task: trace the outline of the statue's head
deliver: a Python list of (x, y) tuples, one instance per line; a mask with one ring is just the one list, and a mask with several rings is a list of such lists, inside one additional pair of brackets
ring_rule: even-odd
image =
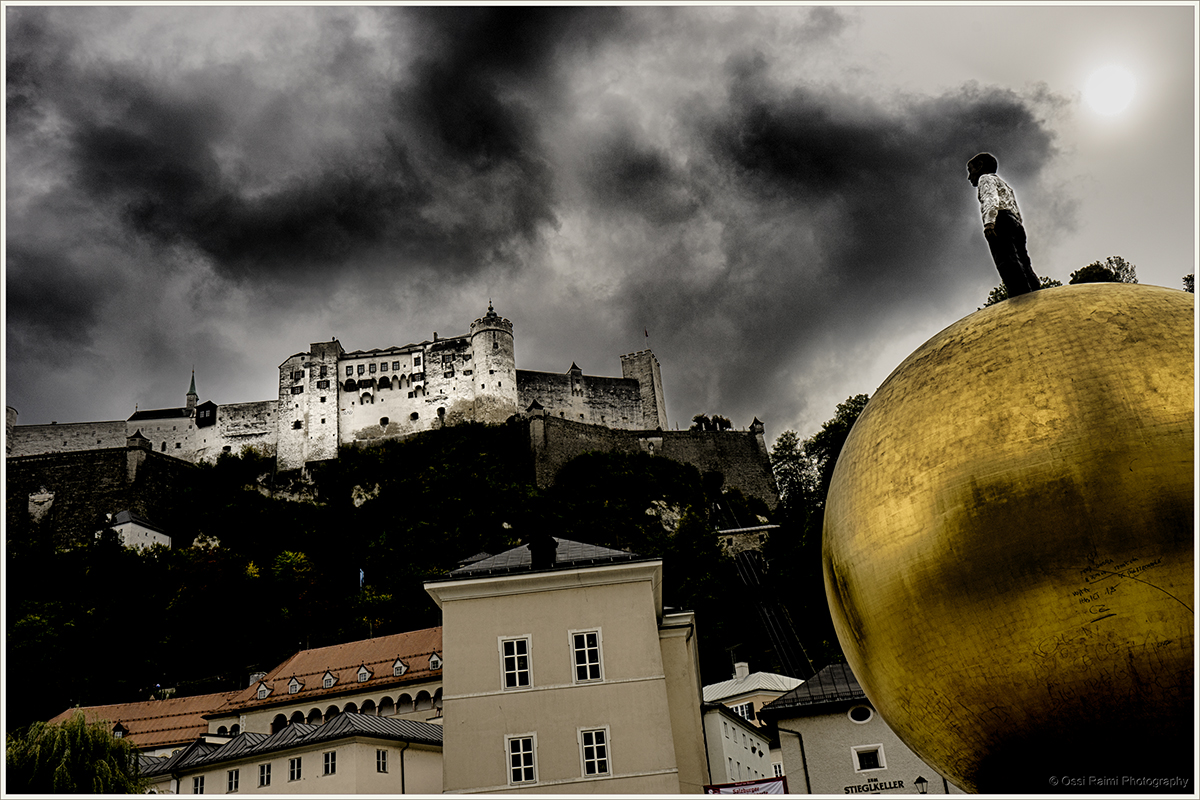
[(979, 176), (986, 174), (992, 174), (996, 172), (998, 167), (997, 159), (989, 153), (978, 153), (967, 164), (968, 178), (972, 185), (977, 185)]

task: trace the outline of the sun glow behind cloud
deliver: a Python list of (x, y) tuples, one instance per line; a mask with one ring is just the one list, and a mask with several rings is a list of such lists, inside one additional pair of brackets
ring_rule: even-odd
[(1115, 115), (1125, 110), (1131, 102), (1136, 91), (1136, 81), (1129, 71), (1118, 65), (1108, 65), (1093, 72), (1085, 85), (1084, 96), (1089, 105), (1100, 114), (1107, 116)]

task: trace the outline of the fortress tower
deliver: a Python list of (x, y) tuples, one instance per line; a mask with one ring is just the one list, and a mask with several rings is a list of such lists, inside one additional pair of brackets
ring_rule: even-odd
[(502, 423), (518, 411), (518, 396), (513, 329), (511, 321), (496, 314), (490, 302), (488, 312), (483, 317), (472, 322), (470, 328), (471, 350), (473, 362), (474, 420), (487, 423)]
[(643, 413), (642, 428), (646, 430), (668, 429), (668, 425), (659, 362), (649, 349), (621, 356), (623, 377), (639, 381)]
[(308, 462), (336, 458), (339, 438), (338, 389), (338, 363), (344, 351), (340, 343), (335, 340), (311, 344), (308, 352), (296, 354), (281, 364), (279, 374), (277, 458), (281, 469), (298, 468)]

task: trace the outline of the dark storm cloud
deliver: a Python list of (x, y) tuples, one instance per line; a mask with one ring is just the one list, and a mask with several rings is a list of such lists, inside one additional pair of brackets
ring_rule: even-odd
[(86, 342), (91, 328), (99, 322), (100, 307), (96, 300), (108, 294), (107, 281), (104, 275), (88, 274), (88, 270), (73, 262), (63, 253), (30, 251), (18, 246), (9, 245), (6, 255), (6, 284), (9, 334), (16, 333), (19, 340), (13, 345), (34, 348), (42, 356), (55, 354), (59, 346), (75, 347)]
[[(632, 280), (625, 295), (634, 321), (650, 319), (672, 336), (672, 347), (685, 351), (676, 363), (688, 364), (685, 394), (707, 398), (711, 406), (696, 411), (730, 409), (740, 416), (782, 414), (795, 403), (788, 387), (819, 353), (840, 352), (842, 358), (886, 334), (890, 319), (924, 315), (988, 272), (973, 190), (965, 179), (965, 161), (981, 149), (1000, 157), (1002, 171), (1023, 185), (1030, 185), (1055, 153), (1053, 138), (1031, 103), (1013, 92), (970, 85), (937, 97), (898, 97), (886, 104), (848, 95), (835, 88), (811, 85), (779, 87), (765, 77), (767, 62), (759, 55), (731, 61), (725, 103), (692, 120), (716, 174), (704, 180), (726, 191), (713, 194), (704, 211), (722, 224), (723, 269), (702, 272), (688, 257), (664, 258)], [(643, 171), (651, 183), (666, 172), (651, 158)], [(847, 360), (842, 372), (861, 367)]]
[(701, 204), (702, 188), (694, 184), (685, 173), (675, 167), (670, 155), (665, 149), (647, 145), (629, 131), (622, 129), (595, 143), (594, 151), (583, 177), (590, 190), (593, 201), (603, 207), (642, 218), (657, 226), (680, 223), (695, 214)]

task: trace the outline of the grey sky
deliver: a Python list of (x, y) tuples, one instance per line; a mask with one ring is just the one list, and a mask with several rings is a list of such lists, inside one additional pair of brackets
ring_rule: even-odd
[[(1025, 215), (1035, 271), (1060, 279), (1092, 260), (1120, 254), (1136, 265), (1141, 282), (1178, 288), (1195, 255), (1195, 7), (579, 7), (562, 9), (360, 7), (25, 7), (5, 6), (7, 83), (6, 399), (25, 424), (126, 418), (135, 409), (182, 405), (193, 365), (201, 398), (226, 403), (274, 398), (278, 363), (313, 342), (337, 336), (350, 351), (463, 333), (491, 300), (514, 323), (519, 368), (561, 372), (575, 361), (589, 374), (619, 375), (619, 354), (650, 346), (661, 360), (669, 418), (683, 428), (697, 412), (724, 414), (742, 428), (758, 415), (772, 439), (786, 428), (808, 435), (850, 394), (870, 393), (917, 344), (978, 307), (996, 283), (964, 162), (981, 149), (996, 153)], [(1127, 112), (1104, 118), (1081, 101), (1090, 72), (1112, 62), (1133, 72), (1139, 88)]]

